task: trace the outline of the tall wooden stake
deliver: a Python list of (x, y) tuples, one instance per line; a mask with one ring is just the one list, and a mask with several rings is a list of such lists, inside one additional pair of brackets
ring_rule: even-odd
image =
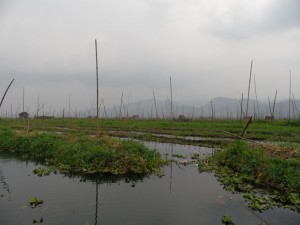
[(158, 119), (158, 113), (156, 101), (155, 94), (153, 90), (153, 94), (155, 106), (156, 115), (156, 119)]
[(258, 101), (257, 92), (256, 81), (256, 77), (254, 73), (254, 81), (255, 89), (256, 103), (257, 113), (259, 119), (260, 117), (260, 115)]
[(243, 118), (243, 92), (242, 94), (241, 105), (240, 106), (241, 110), (241, 114), (240, 119), (242, 122)]
[(290, 76), (289, 91), (289, 116), (288, 117), (290, 121), (291, 114), (290, 110), (291, 112), (290, 108), (291, 110), (291, 70), (288, 72), (290, 72)]
[(247, 103), (246, 110), (246, 119), (248, 116), (248, 111), (249, 99), (250, 91), (251, 79), (252, 71), (253, 59), (251, 62), (250, 75), (248, 89)]
[(97, 46), (97, 39), (95, 39), (95, 45), (96, 61), (96, 95), (97, 99), (96, 116), (96, 136), (98, 139), (99, 135), (99, 92), (98, 75), (98, 63)]
[(212, 118), (211, 116), (212, 122), (212, 130), (214, 133), (214, 112), (213, 103), (211, 99), (211, 106)]
[(23, 113), (25, 111), (24, 104), (24, 98), (25, 100), (24, 93), (25, 95), (24, 87), (23, 88)]
[(275, 118), (274, 114), (275, 110), (275, 106), (277, 97), (277, 91), (276, 89), (275, 97), (273, 105), (272, 113), (271, 117), (272, 115), (272, 118)]
[(170, 105), (171, 103), (171, 110), (170, 108), (171, 112), (171, 119), (173, 120), (174, 119), (173, 110), (172, 95), (172, 79), (170, 76), (170, 89), (171, 101)]

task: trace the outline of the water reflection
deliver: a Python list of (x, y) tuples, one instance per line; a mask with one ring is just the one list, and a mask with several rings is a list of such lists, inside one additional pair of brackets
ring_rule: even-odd
[[(11, 199), (11, 194), (9, 186), (7, 182), (6, 183), (6, 178), (5, 178), (1, 165), (0, 168), (0, 179), (1, 189), (5, 190), (8, 194), (9, 198), (10, 201)], [(4, 197), (2, 194), (1, 197)]]
[(171, 145), (171, 161), (172, 163), (170, 165), (170, 193), (172, 193), (172, 184), (173, 170), (173, 142)]
[(95, 213), (95, 225), (99, 224), (98, 223), (98, 216), (99, 202), (99, 196), (98, 185), (98, 181), (96, 181), (96, 198)]
[[(15, 160), (6, 160), (0, 157), (0, 178), (1, 176), (0, 190), (9, 190), (13, 195), (11, 202), (0, 197), (0, 224), (31, 224), (34, 219), (44, 218), (44, 223), (48, 225), (73, 224), (77, 225), (93, 224), (98, 225), (103, 224), (120, 225), (149, 224), (180, 225), (184, 224), (197, 225), (221, 224), (222, 215), (231, 215), (236, 224), (251, 225), (266, 224), (279, 225), (283, 224), (290, 225), (299, 225), (300, 215), (291, 211), (280, 209), (271, 210), (257, 216), (249, 210), (241, 196), (225, 191), (212, 174), (203, 173), (199, 174), (196, 165), (181, 167), (174, 163), (163, 168), (165, 176), (160, 178), (154, 175), (125, 176), (81, 176), (77, 174), (52, 174), (51, 176), (39, 177), (32, 173), (36, 165)], [(210, 154), (212, 149), (172, 144), (146, 143), (152, 148), (156, 149), (169, 159), (177, 160), (174, 154), (181, 154), (189, 157), (192, 153)], [(29, 196), (36, 196), (44, 201), (44, 208), (33, 209), (26, 207)]]

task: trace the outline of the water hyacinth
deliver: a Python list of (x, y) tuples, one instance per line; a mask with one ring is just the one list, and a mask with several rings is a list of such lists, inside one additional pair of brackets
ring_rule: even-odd
[(122, 174), (138, 173), (139, 174), (159, 171), (164, 162), (161, 158), (159, 153), (146, 147), (140, 142), (129, 140), (123, 140), (107, 137), (100, 138), (99, 140), (89, 136), (82, 136), (74, 134), (66, 134), (66, 135), (51, 133), (25, 135), (21, 134), (17, 134), (11, 130), (5, 129), (0, 131), (0, 151), (15, 154), (29, 160), (33, 160), (49, 166), (53, 166), (64, 172), (74, 172), (90, 174), (105, 173), (117, 175)]

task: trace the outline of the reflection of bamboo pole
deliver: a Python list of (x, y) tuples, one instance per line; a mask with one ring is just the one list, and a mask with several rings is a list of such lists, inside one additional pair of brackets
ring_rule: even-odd
[(98, 195), (99, 197), (98, 184), (98, 178), (96, 181), (96, 198), (95, 213), (95, 225), (99, 224), (98, 223), (98, 214), (99, 204), (99, 200), (97, 199), (99, 199)]
[(173, 170), (173, 143), (171, 143), (171, 156), (170, 171), (170, 181), (169, 188), (169, 192), (172, 193), (172, 184)]
[(2, 104), (7, 93), (9, 88), (10, 88), (11, 84), (13, 83), (14, 79), (12, 79), (12, 80), (8, 86), (4, 94), (0, 103), (0, 109), (2, 105)]

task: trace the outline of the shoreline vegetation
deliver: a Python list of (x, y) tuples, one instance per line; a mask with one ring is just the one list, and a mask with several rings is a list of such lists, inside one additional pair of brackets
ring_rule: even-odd
[[(261, 211), (280, 206), (300, 212), (300, 120), (270, 121), (256, 120), (252, 122), (243, 138), (240, 137), (245, 125), (244, 121), (218, 120), (204, 120), (182, 121), (160, 120), (104, 119), (99, 120), (101, 138), (96, 138), (95, 119), (76, 119), (66, 118), (64, 119), (35, 119), (31, 120), (13, 119), (0, 119), (0, 152), (13, 154), (27, 160), (32, 160), (66, 173), (97, 174), (128, 175), (156, 173), (161, 177), (161, 168), (168, 163), (158, 152), (149, 149), (135, 139), (141, 140), (216, 147), (221, 148), (208, 158), (199, 160), (199, 172), (213, 172), (226, 189), (233, 192), (241, 193), (253, 210)], [(50, 173), (49, 170), (38, 169), (34, 172), (39, 175)]]
[(223, 184), (226, 190), (233, 192), (241, 193), (250, 206), (254, 210), (261, 211), (278, 207), (285, 207), (300, 212), (300, 149), (293, 146), (276, 146), (269, 144), (258, 144), (248, 143), (244, 141), (235, 141), (224, 149), (216, 152), (208, 158), (200, 162), (198, 167), (200, 172), (214, 172), (219, 181)]

